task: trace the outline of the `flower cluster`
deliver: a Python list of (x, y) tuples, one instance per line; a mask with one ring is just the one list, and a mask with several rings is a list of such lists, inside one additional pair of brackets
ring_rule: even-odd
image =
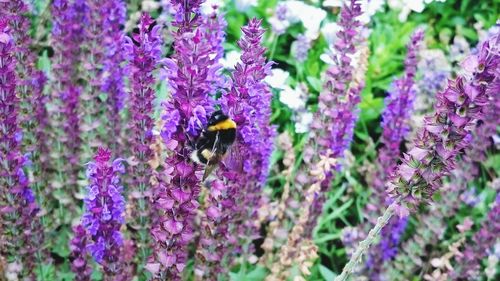
[[(232, 77), (232, 85), (230, 91), (221, 98), (222, 108), (236, 121), (238, 129), (236, 149), (242, 161), (234, 161), (228, 164), (222, 172), (228, 186), (229, 197), (236, 199), (235, 222), (238, 227), (237, 233), (243, 240), (245, 244), (249, 244), (251, 240), (258, 235), (259, 227), (255, 222), (260, 201), (261, 190), (268, 173), (270, 156), (273, 149), (273, 141), (276, 129), (269, 124), (271, 113), (270, 103), (272, 95), (264, 80), (270, 73), (271, 63), (266, 61), (264, 54), (265, 50), (261, 42), (264, 31), (261, 27), (261, 21), (253, 18), (247, 25), (242, 28), (243, 37), (237, 42), (242, 51), (241, 62), (236, 64)], [(246, 251), (252, 251), (249, 246)]]
[[(196, 268), (195, 275), (208, 280), (217, 280), (219, 276), (226, 275), (222, 262), (228, 251), (228, 239), (235, 240), (234, 236), (230, 236), (231, 216), (227, 216), (225, 212), (233, 200), (228, 192), (228, 187), (219, 179), (210, 182), (210, 191), (206, 194), (204, 208), (206, 213), (201, 217), (200, 237), (195, 264)], [(216, 55), (215, 60), (219, 60), (224, 56), (223, 44), (225, 40), (225, 29), (227, 24), (222, 14), (213, 9), (212, 13), (204, 19), (200, 27), (211, 46), (212, 50)], [(226, 80), (221, 77), (214, 86), (222, 89), (226, 85)]]
[(87, 164), (87, 177), (90, 183), (87, 188), (87, 194), (84, 200), (86, 211), (82, 218), (82, 224), (91, 237), (92, 243), (88, 244), (87, 248), (98, 264), (102, 265), (105, 272), (108, 276), (115, 276), (119, 271), (119, 263), (121, 248), (123, 244), (123, 238), (120, 229), (124, 221), (123, 215), (125, 207), (124, 199), (122, 195), (123, 187), (120, 183), (120, 175), (125, 173), (125, 168), (122, 163), (123, 159), (117, 159), (110, 163), (111, 153), (108, 149), (99, 148), (94, 157), (94, 161)]
[[(418, 48), (422, 40), (424, 35), (422, 30), (417, 30), (413, 35), (410, 41), (407, 45), (407, 53), (405, 61), (405, 72), (403, 77), (394, 81), (392, 90), (386, 98), (386, 107), (382, 115), (382, 122), (381, 126), (383, 130), (381, 138), (382, 146), (378, 152), (377, 165), (377, 171), (372, 183), (376, 193), (372, 195), (371, 204), (378, 206), (388, 205), (391, 201), (386, 195), (384, 185), (387, 177), (392, 174), (400, 154), (400, 147), (401, 143), (410, 130), (409, 123), (411, 114), (413, 110), (413, 102), (415, 97), (414, 80), (416, 69)], [(370, 276), (371, 279), (378, 279), (377, 275), (383, 262), (394, 257), (397, 252), (397, 248), (399, 243), (399, 239), (403, 232), (407, 223), (407, 218), (403, 218), (399, 219), (394, 217), (382, 230), (382, 237), (379, 245), (370, 251), (368, 261), (368, 267), (371, 271)], [(375, 217), (380, 214), (372, 214)]]
[(500, 93), (500, 78), (495, 74), (496, 68), (500, 60), (498, 44), (498, 34), (479, 46), (478, 53), (467, 58), (463, 63), (463, 67), (466, 72), (453, 81), (449, 81), (447, 88), (436, 95), (437, 101), (435, 107), (436, 113), (424, 119), (425, 127), (419, 131), (414, 143), (414, 147), (403, 157), (403, 163), (398, 166), (388, 185), (388, 192), (393, 196), (397, 196), (404, 199), (410, 205), (424, 200), (429, 200), (434, 193), (442, 184), (442, 177), (450, 172), (455, 167), (455, 159), (461, 150), (469, 147), (472, 139), (471, 131), (474, 127), (474, 123), (484, 118), (483, 111), (487, 108), (489, 99)]
[(75, 280), (80, 281), (87, 281), (91, 280), (92, 269), (89, 265), (87, 259), (87, 233), (82, 225), (78, 225), (73, 228), (73, 232), (74, 236), (70, 242), (70, 248), (71, 252), (70, 257), (71, 261), (71, 269), (75, 274)]
[[(320, 94), (318, 104), (318, 109), (311, 127), (312, 130), (310, 139), (316, 142), (318, 147), (318, 156), (325, 158), (339, 159), (343, 157), (344, 151), (348, 149), (353, 136), (355, 124), (357, 120), (358, 114), (357, 106), (360, 101), (359, 94), (363, 88), (363, 84), (350, 83), (353, 81), (354, 69), (351, 63), (351, 55), (356, 52), (355, 44), (359, 41), (360, 24), (357, 18), (361, 13), (360, 5), (356, 0), (352, 0), (343, 6), (338, 23), (343, 28), (337, 33), (338, 39), (334, 46), (336, 53), (331, 56), (335, 64), (328, 69), (326, 73), (326, 82), (324, 86), (324, 91)], [(323, 204), (326, 198), (324, 193), (328, 188), (333, 175), (333, 171), (327, 171), (324, 177), (321, 187), (321, 191), (315, 199), (311, 209), (311, 216), (308, 228), (308, 234), (315, 225), (317, 219), (321, 213)], [(340, 165), (336, 164), (336, 170), (340, 169)]]
[(142, 247), (146, 247), (148, 241), (144, 241), (147, 237), (148, 219), (149, 215), (147, 209), (146, 200), (144, 200), (150, 192), (150, 179), (152, 175), (152, 170), (148, 162), (153, 158), (153, 152), (151, 146), (153, 143), (153, 132), (154, 122), (152, 117), (155, 94), (153, 87), (155, 80), (153, 73), (158, 66), (162, 51), (161, 47), (162, 41), (160, 35), (160, 25), (154, 25), (153, 19), (147, 14), (143, 14), (139, 26), (139, 32), (132, 35), (132, 38), (127, 38), (127, 42), (125, 47), (130, 58), (130, 72), (131, 90), (130, 99), (131, 123), (131, 131), (133, 136), (131, 139), (132, 152), (135, 160), (131, 168), (132, 181), (130, 182), (131, 186), (133, 202), (131, 202), (135, 207), (136, 213), (131, 216), (137, 219), (133, 226), (141, 232), (135, 240), (143, 240), (141, 241), (136, 241), (137, 246)]
[(311, 47), (311, 41), (304, 35), (302, 34), (297, 37), (296, 41), (292, 44), (292, 51), (294, 55), (296, 60), (300, 63), (304, 62), (307, 58), (308, 56), (308, 52)]
[(106, 0), (102, 5), (103, 14), (107, 15), (103, 24), (105, 35), (103, 39), (104, 55), (103, 62), (101, 91), (107, 94), (106, 102), (108, 107), (106, 111), (108, 126), (116, 136), (109, 139), (109, 145), (114, 148), (116, 154), (121, 154), (119, 150), (123, 143), (120, 143), (121, 139), (121, 123), (120, 112), (123, 108), (126, 95), (124, 87), (124, 80), (127, 70), (124, 64), (126, 57), (125, 49), (123, 48), (125, 39), (125, 34), (121, 27), (125, 24), (126, 12), (126, 5), (124, 0)]
[(497, 195), (492, 208), (489, 212), (480, 230), (472, 238), (473, 243), (467, 245), (461, 255), (456, 257), (459, 267), (452, 275), (452, 280), (460, 280), (465, 277), (469, 280), (474, 280), (480, 277), (481, 260), (486, 257), (490, 249), (492, 249), (495, 244), (498, 240), (498, 234), (500, 230), (500, 195)]
[(54, 18), (53, 25), (52, 34), (55, 57), (55, 62), (53, 65), (54, 78), (58, 81), (56, 88), (57, 97), (60, 101), (59, 108), (62, 119), (63, 135), (61, 139), (64, 149), (64, 158), (68, 165), (60, 168), (66, 171), (65, 173), (68, 178), (68, 182), (71, 187), (75, 187), (79, 171), (78, 166), (80, 154), (81, 139), (80, 135), (81, 131), (79, 108), (82, 89), (78, 84), (80, 76), (78, 72), (78, 67), (82, 62), (80, 42), (84, 41), (84, 27), (86, 23), (86, 5), (80, 1), (76, 1), (71, 3), (67, 0), (55, 0), (52, 6), (52, 14)]
[(173, 35), (175, 40), (173, 57), (165, 60), (165, 70), (172, 96), (164, 105), (165, 113), (162, 117), (165, 122), (161, 132), (166, 148), (172, 153), (166, 158), (164, 177), (161, 187), (154, 190), (153, 199), (159, 218), (154, 224), (151, 230), (151, 234), (154, 240), (154, 253), (146, 267), (155, 275), (159, 275), (170, 280), (179, 280), (187, 262), (188, 256), (188, 245), (194, 235), (194, 228), (193, 221), (199, 205), (197, 201), (200, 191), (200, 180), (202, 175), (198, 171), (202, 168), (190, 161), (190, 146), (193, 140), (198, 136), (205, 125), (207, 116), (213, 111), (209, 95), (215, 93), (215, 86), (220, 84), (219, 71), (221, 67), (215, 59), (219, 51), (212, 48), (213, 44), (207, 40), (212, 37), (199, 27), (202, 22), (199, 12), (201, 1), (182, 1), (176, 0), (171, 2), (177, 10), (177, 14), (172, 24), (177, 30)]
[(19, 115), (20, 101), (16, 94), (17, 79), (16, 78), (15, 42), (8, 24), (8, 18), (1, 18), (0, 23), (0, 93), (0, 121), (2, 119), (0, 141), (0, 161), (2, 168), (0, 172), (0, 222), (1, 236), (6, 238), (0, 245), (0, 253), (4, 256), (20, 256), (28, 274), (33, 273), (34, 266), (34, 257), (37, 247), (33, 243), (37, 237), (36, 229), (39, 222), (37, 216), (39, 209), (27, 177), (23, 169), (28, 161), (21, 152), (22, 136), (19, 123), (20, 119)]

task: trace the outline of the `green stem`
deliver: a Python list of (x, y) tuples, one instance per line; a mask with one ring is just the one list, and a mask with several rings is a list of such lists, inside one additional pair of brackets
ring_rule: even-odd
[(279, 35), (276, 35), (273, 40), (273, 41), (270, 54), (269, 59), (269, 61), (272, 61), (273, 60), (277, 45), (279, 37)]
[(369, 231), (368, 235), (364, 240), (360, 242), (356, 250), (351, 257), (348, 263), (344, 267), (342, 273), (335, 278), (334, 281), (345, 281), (353, 271), (360, 260), (362, 256), (369, 248), (373, 243), (379, 234), (381, 230), (389, 221), (394, 214), (395, 208), (401, 201), (401, 198), (398, 198), (387, 208), (382, 216), (377, 219), (377, 224)]

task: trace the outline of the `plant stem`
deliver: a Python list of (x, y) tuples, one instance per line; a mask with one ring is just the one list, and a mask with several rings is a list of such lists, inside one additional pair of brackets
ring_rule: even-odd
[(389, 205), (382, 216), (377, 219), (377, 224), (369, 231), (368, 235), (364, 240), (360, 242), (356, 250), (351, 257), (348, 263), (344, 267), (342, 273), (335, 278), (334, 281), (345, 281), (354, 270), (361, 257), (369, 248), (373, 243), (383, 227), (388, 223), (390, 219), (394, 214), (395, 207), (401, 202), (401, 198), (397, 198), (390, 206)]

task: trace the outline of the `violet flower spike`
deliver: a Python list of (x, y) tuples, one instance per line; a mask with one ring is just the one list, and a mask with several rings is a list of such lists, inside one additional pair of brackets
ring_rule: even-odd
[[(326, 71), (326, 81), (323, 92), (319, 95), (319, 106), (311, 127), (312, 132), (310, 138), (317, 143), (319, 156), (324, 158), (339, 159), (343, 158), (344, 152), (349, 146), (352, 140), (355, 125), (358, 118), (358, 111), (357, 107), (360, 101), (360, 93), (365, 85), (353, 83), (354, 68), (351, 64), (351, 56), (355, 53), (361, 24), (356, 18), (362, 14), (359, 2), (354, 0), (344, 4), (337, 24), (342, 28), (337, 34), (339, 39), (334, 46), (337, 55), (333, 55), (332, 60), (336, 63)], [(328, 172), (321, 184), (321, 191), (316, 197), (310, 209), (311, 213), (306, 233), (310, 235), (322, 210), (326, 198), (325, 193), (328, 189), (333, 176), (333, 172)], [(338, 170), (342, 167), (338, 163), (334, 169)]]
[(232, 86), (229, 92), (221, 96), (222, 110), (233, 118), (237, 125), (237, 136), (234, 150), (238, 152), (237, 160), (227, 162), (221, 169), (221, 174), (225, 179), (228, 194), (227, 209), (223, 216), (233, 216), (237, 232), (228, 241), (231, 248), (235, 247), (238, 242), (235, 236), (240, 237), (245, 256), (249, 256), (253, 249), (251, 245), (252, 239), (258, 235), (258, 226), (253, 222), (257, 220), (257, 211), (261, 203), (262, 188), (268, 175), (270, 156), (273, 149), (273, 144), (276, 133), (276, 128), (270, 124), (272, 94), (264, 80), (270, 73), (272, 62), (267, 62), (264, 54), (266, 50), (262, 45), (262, 37), (265, 31), (261, 26), (261, 21), (253, 18), (246, 26), (242, 27), (242, 38), (237, 42), (242, 51), (241, 62), (236, 65), (232, 77)]
[[(371, 197), (372, 205), (379, 206), (387, 206), (393, 201), (385, 192), (384, 185), (387, 177), (393, 173), (400, 155), (400, 145), (410, 130), (409, 122), (413, 111), (413, 104), (415, 96), (414, 82), (417, 64), (417, 57), (418, 49), (423, 38), (424, 34), (422, 30), (417, 30), (412, 36), (407, 46), (407, 53), (405, 61), (405, 71), (402, 77), (394, 81), (391, 90), (385, 100), (386, 107), (382, 115), (382, 122), (381, 126), (383, 130), (381, 138), (382, 146), (378, 152), (377, 165), (377, 170), (372, 183), (374, 189), (374, 193)], [(379, 279), (378, 275), (381, 271), (381, 267), (386, 260), (391, 259), (396, 255), (399, 242), (399, 238), (404, 231), (407, 223), (407, 218), (399, 218), (393, 217), (389, 223), (382, 230), (382, 237), (378, 246), (371, 249), (369, 255), (367, 263), (370, 277), (368, 278), (375, 280)], [(372, 216), (377, 217), (381, 213), (377, 213)]]
[(0, 165), (5, 168), (0, 169), (0, 226), (3, 243), (0, 243), (0, 255), (7, 257), (20, 257), (24, 267), (23, 277), (33, 276), (35, 264), (35, 255), (40, 245), (33, 242), (43, 242), (39, 239), (40, 223), (37, 217), (39, 209), (29, 183), (28, 179), (23, 170), (28, 160), (21, 151), (22, 135), (19, 124), (20, 120), (19, 110), (20, 106), (20, 101), (16, 94), (17, 79), (15, 73), (16, 66), (15, 53), (15, 42), (10, 32), (12, 31), (8, 26), (8, 18), (1, 18), (0, 23), (0, 93), (0, 119), (3, 132), (0, 136)]
[(70, 240), (70, 248), (71, 252), (70, 256), (71, 264), (71, 269), (74, 274), (75, 272), (75, 280), (80, 281), (90, 281), (91, 279), (92, 269), (88, 263), (87, 247), (88, 239), (87, 234), (85, 230), (82, 225), (78, 225), (73, 228), (74, 237)]
[(213, 75), (220, 66), (213, 56), (212, 43), (208, 42), (206, 35), (202, 28), (197, 28), (201, 25), (200, 8), (201, 1), (171, 1), (177, 10), (177, 15), (171, 24), (178, 29), (174, 34), (174, 53), (172, 58), (164, 60), (166, 74), (171, 91), (172, 98), (164, 104), (165, 113), (161, 118), (166, 121), (160, 133), (170, 153), (165, 162), (165, 180), (160, 187), (154, 190), (153, 200), (159, 217), (150, 231), (154, 241), (154, 252), (146, 267), (155, 277), (171, 280), (179, 280), (188, 260), (188, 246), (194, 235), (194, 227), (193, 223), (199, 205), (197, 201), (200, 192), (201, 168), (190, 160), (190, 144), (199, 134), (206, 123), (207, 116), (211, 114), (213, 106), (209, 94), (215, 92), (216, 80)]
[(125, 34), (122, 28), (125, 24), (126, 18), (126, 3), (122, 0), (106, 0), (102, 5), (106, 16), (103, 24), (105, 35), (103, 39), (105, 52), (104, 52), (102, 73), (103, 79), (101, 87), (101, 91), (107, 94), (106, 104), (107, 103), (106, 117), (109, 129), (113, 132), (114, 137), (109, 138), (109, 146), (113, 148), (114, 152), (119, 155), (122, 154), (120, 150), (124, 143), (121, 129), (123, 125), (121, 120), (120, 113), (124, 106), (126, 96), (124, 78), (127, 74), (127, 68), (124, 64), (126, 57), (126, 51), (124, 47), (125, 41)]
[(485, 118), (483, 111), (489, 106), (489, 99), (496, 101), (500, 92), (500, 79), (495, 69), (500, 61), (498, 42), (498, 33), (478, 47), (478, 54), (469, 56), (463, 63), (464, 74), (453, 81), (449, 81), (448, 86), (444, 91), (438, 93), (434, 116), (429, 116), (424, 119), (424, 128), (420, 130), (414, 142), (414, 146), (405, 156), (388, 183), (388, 191), (391, 196), (402, 198), (409, 205), (413, 205), (421, 201), (429, 200), (437, 189), (442, 185), (442, 177), (448, 174), (454, 168), (457, 155), (466, 148), (470, 147), (472, 136), (471, 132), (475, 121)]
[(120, 271), (120, 254), (123, 243), (122, 235), (119, 230), (124, 223), (124, 218), (123, 214), (125, 209), (124, 199), (122, 195), (123, 189), (120, 182), (121, 175), (125, 173), (125, 168), (123, 165), (123, 159), (117, 159), (110, 162), (111, 158), (111, 151), (100, 147), (94, 156), (94, 161), (87, 164), (87, 170), (86, 174), (89, 181), (87, 188), (87, 194), (84, 200), (85, 212), (82, 218), (82, 224), (91, 238), (92, 243), (87, 244), (88, 250), (97, 263), (101, 264), (107, 277), (116, 276)]
[(385, 226), (393, 215), (397, 214), (401, 217), (408, 215), (410, 207), (430, 200), (435, 191), (442, 186), (442, 178), (450, 173), (455, 166), (456, 157), (471, 147), (471, 131), (476, 123), (484, 118), (483, 111), (490, 105), (490, 101), (498, 102), (500, 92), (500, 78), (497, 71), (500, 60), (500, 37), (497, 33), (478, 46), (478, 53), (470, 56), (462, 63), (463, 74), (454, 80), (449, 81), (446, 89), (438, 93), (434, 116), (427, 116), (424, 120), (425, 125), (419, 132), (414, 141), (414, 146), (404, 157), (387, 184), (388, 193), (396, 199), (378, 220), (376, 225), (369, 233), (367, 238), (361, 242), (349, 261), (345, 266), (341, 274), (336, 277), (334, 281), (344, 281), (351, 274), (362, 255), (370, 246), (380, 232), (381, 228)]
[(462, 255), (457, 256), (457, 262), (458, 266), (455, 266), (455, 269), (452, 273), (452, 280), (463, 280), (464, 277), (468, 280), (477, 280), (481, 275), (481, 261), (487, 257), (489, 250), (493, 248), (498, 239), (498, 234), (500, 231), (500, 194), (497, 194), (496, 199), (493, 203), (493, 206), (489, 212), (480, 229), (471, 239), (470, 243), (466, 245)]
[(155, 97), (155, 93), (154, 86), (156, 83), (153, 73), (158, 66), (162, 53), (161, 26), (155, 25), (153, 19), (147, 14), (142, 14), (139, 26), (139, 33), (135, 33), (131, 39), (127, 37), (125, 46), (130, 62), (130, 77), (131, 89), (130, 96), (131, 128), (132, 136), (131, 140), (132, 152), (135, 164), (131, 166), (131, 175), (133, 175), (133, 180), (129, 183), (133, 193), (139, 195), (132, 197), (132, 217), (137, 219), (132, 223), (138, 231), (137, 235), (132, 235), (135, 242), (135, 246), (144, 250), (139, 252), (141, 256), (140, 258), (144, 263), (149, 254), (148, 247), (148, 229), (150, 229), (148, 215), (148, 196), (151, 192), (151, 187), (150, 180), (153, 172), (151, 167), (148, 162), (153, 159), (153, 152), (151, 146), (153, 143), (153, 133), (154, 121), (152, 117), (154, 109), (153, 104)]
[(78, 72), (78, 68), (82, 63), (83, 59), (81, 53), (80, 43), (84, 40), (84, 26), (87, 22), (86, 15), (86, 8), (85, 4), (78, 1), (71, 3), (67, 0), (55, 0), (51, 5), (53, 20), (52, 36), (54, 51), (54, 57), (53, 70), (54, 80), (58, 82), (55, 86), (55, 95), (51, 99), (59, 101), (57, 114), (60, 114), (59, 120), (62, 124), (63, 129), (60, 136), (53, 137), (62, 142), (62, 157), (65, 161), (57, 161), (56, 170), (58, 170), (62, 178), (67, 178), (67, 184), (70, 188), (69, 193), (76, 187), (79, 171), (81, 139), (80, 116), (79, 111), (80, 103), (81, 87), (77, 86), (80, 76)]

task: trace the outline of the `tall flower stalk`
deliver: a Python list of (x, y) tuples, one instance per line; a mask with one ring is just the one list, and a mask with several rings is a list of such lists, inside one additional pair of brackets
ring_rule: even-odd
[[(85, 86), (82, 90), (80, 99), (82, 106), (81, 135), (83, 144), (82, 149), (82, 158), (89, 157), (94, 149), (105, 144), (103, 132), (99, 130), (104, 122), (102, 118), (105, 108), (100, 106), (102, 104), (100, 95), (102, 90), (107, 90), (107, 101), (110, 107), (116, 107), (120, 98), (119, 93), (122, 89), (118, 89), (106, 88), (111, 85), (116, 86), (117, 80), (111, 82), (109, 78), (104, 84), (105, 67), (103, 63), (112, 64), (116, 66), (113, 70), (120, 71), (116, 61), (111, 62), (110, 58), (106, 52), (112, 52), (112, 49), (106, 49), (106, 47), (112, 47), (108, 43), (109, 37), (113, 37), (116, 33), (115, 27), (108, 26), (120, 22), (119, 16), (124, 11), (115, 10), (113, 5), (118, 5), (118, 0), (76, 0), (76, 3), (80, 2), (86, 6), (85, 14), (86, 20), (82, 33), (82, 52), (85, 56), (82, 75), (85, 82)], [(116, 115), (110, 119), (116, 121)], [(109, 114), (111, 115), (116, 109), (114, 108)], [(110, 40), (119, 40), (117, 37)], [(114, 77), (113, 78), (119, 79), (122, 77)], [(118, 58), (114, 57), (113, 60)]]
[[(62, 159), (54, 159), (57, 176), (53, 182), (53, 187), (57, 189), (65, 186), (70, 190), (65, 190), (66, 196), (77, 192), (77, 183), (79, 171), (81, 139), (80, 114), (80, 106), (82, 89), (79, 83), (80, 75), (78, 69), (82, 64), (83, 59), (81, 53), (80, 43), (84, 38), (84, 31), (83, 27), (86, 22), (86, 8), (85, 4), (78, 1), (71, 3), (67, 0), (56, 0), (51, 4), (53, 19), (52, 39), (54, 51), (53, 75), (55, 81), (53, 86), (55, 95), (53, 99), (57, 104), (55, 121), (59, 123), (51, 125), (53, 128), (62, 127), (57, 136), (52, 136), (55, 140), (60, 142), (58, 153), (62, 155)], [(66, 200), (63, 204), (71, 202)]]
[(479, 231), (475, 233), (471, 240), (471, 243), (466, 245), (461, 255), (457, 257), (458, 268), (452, 272), (452, 280), (461, 280), (465, 278), (468, 280), (477, 280), (480, 276), (481, 260), (487, 257), (488, 251), (492, 249), (498, 241), (498, 234), (500, 231), (500, 196), (498, 193), (491, 209), (488, 214)]
[[(47, 97), (44, 93), (44, 87), (47, 80), (43, 72), (36, 70), (36, 54), (30, 50), (33, 43), (29, 34), (30, 24), (30, 19), (28, 13), (28, 7), (22, 0), (14, 0), (0, 3), (0, 17), (9, 18), (8, 22), (10, 26), (13, 39), (15, 44), (14, 53), (17, 61), (23, 63), (17, 63), (16, 68), (16, 72), (17, 84), (16, 93), (20, 100), (19, 120), (19, 124), (22, 129), (22, 150), (29, 158), (30, 164), (28, 169), (26, 169), (29, 178), (33, 179), (31, 184), (36, 193), (38, 203), (43, 209), (45, 206), (45, 197), (50, 189), (49, 188), (43, 189), (47, 184), (47, 175), (49, 152), (49, 148), (45, 131), (48, 123), (48, 116), (46, 107)], [(32, 235), (38, 239), (37, 243), (43, 243), (43, 232), (47, 228), (37, 225), (39, 232)], [(37, 255), (38, 263), (41, 264), (43, 260), (48, 261), (41, 256), (41, 250), (39, 247)], [(41, 223), (45, 225), (45, 218), (41, 217)]]
[(125, 203), (122, 195), (123, 189), (120, 182), (121, 175), (125, 173), (125, 168), (122, 163), (123, 159), (118, 159), (111, 161), (111, 152), (103, 148), (99, 148), (94, 157), (94, 161), (87, 164), (87, 177), (89, 181), (87, 188), (87, 194), (84, 200), (85, 206), (85, 212), (82, 218), (82, 224), (91, 238), (91, 242), (88, 243), (87, 248), (97, 263), (102, 265), (105, 275), (106, 280), (110, 280), (121, 272), (120, 254), (122, 250), (123, 242), (123, 238), (120, 229), (124, 222), (124, 216)]
[(124, 106), (126, 96), (124, 78), (127, 73), (127, 69), (125, 64), (126, 56), (126, 52), (124, 47), (125, 41), (125, 35), (123, 28), (126, 18), (126, 3), (122, 0), (106, 0), (102, 5), (106, 16), (103, 25), (105, 35), (103, 39), (104, 43), (104, 49), (101, 91), (107, 95), (106, 102), (107, 108), (105, 111), (106, 119), (105, 123), (114, 136), (107, 139), (108, 145), (117, 155), (121, 155), (123, 150), (124, 142), (122, 134), (122, 129), (123, 125), (120, 114)]
[(35, 259), (36, 253), (43, 241), (40, 241), (40, 222), (38, 217), (39, 209), (32, 191), (29, 185), (29, 181), (23, 169), (28, 162), (21, 149), (23, 135), (20, 126), (20, 101), (16, 93), (16, 87), (19, 80), (16, 77), (15, 42), (8, 24), (8, 18), (1, 18), (0, 23), (0, 117), (2, 121), (0, 127), (0, 160), (2, 168), (0, 172), (0, 227), (2, 240), (0, 244), (0, 253), (4, 256), (16, 259), (19, 258), (24, 267), (23, 277), (34, 276)]
[[(227, 205), (231, 200), (227, 191), (227, 186), (219, 179), (209, 182), (209, 184), (204, 203), (205, 213), (201, 216), (200, 229), (200, 237), (195, 258), (195, 273), (198, 278), (210, 280), (217, 280), (222, 276), (226, 275), (224, 259), (227, 253), (227, 240), (230, 236), (229, 231), (230, 222), (229, 217), (223, 215)], [(226, 35), (225, 31), (227, 24), (221, 12), (214, 5), (212, 14), (203, 17), (203, 20), (199, 28), (202, 32), (207, 42), (211, 47), (211, 55), (215, 61), (219, 61), (224, 55), (224, 50), (223, 45)], [(226, 80), (219, 75), (215, 75), (212, 84), (213, 89), (222, 88)], [(218, 70), (218, 64), (215, 64), (213, 70)]]
[(137, 231), (137, 235), (134, 239), (136, 245), (140, 250), (140, 264), (144, 264), (149, 255), (148, 246), (149, 230), (149, 223), (148, 200), (151, 189), (152, 168), (149, 164), (154, 155), (151, 147), (153, 143), (153, 132), (154, 122), (152, 117), (155, 95), (154, 86), (156, 82), (153, 73), (158, 66), (162, 54), (161, 26), (155, 25), (152, 18), (147, 14), (143, 14), (139, 24), (139, 33), (133, 34), (131, 38), (127, 38), (126, 48), (130, 61), (130, 71), (131, 91), (130, 96), (131, 130), (133, 136), (130, 141), (134, 158), (131, 170), (132, 179), (130, 185), (133, 212), (132, 217), (136, 220), (131, 224)]
[[(392, 199), (388, 197), (384, 189), (384, 184), (388, 176), (392, 174), (397, 165), (397, 161), (400, 155), (400, 147), (401, 143), (410, 130), (409, 122), (413, 109), (413, 104), (415, 97), (414, 80), (416, 72), (418, 49), (424, 35), (422, 30), (417, 30), (412, 36), (407, 46), (407, 53), (405, 61), (405, 72), (403, 76), (395, 81), (389, 94), (385, 99), (386, 107), (382, 115), (382, 122), (381, 126), (383, 130), (381, 138), (382, 146), (378, 152), (377, 165), (377, 170), (374, 178), (372, 184), (375, 190), (370, 203), (375, 206), (380, 206), (389, 205)], [(392, 218), (388, 225), (382, 229), (382, 238), (378, 246), (374, 248), (369, 254), (367, 265), (370, 272), (370, 280), (378, 280), (378, 274), (384, 261), (391, 259), (396, 255), (399, 240), (407, 224), (407, 218)]]
[(74, 236), (70, 242), (70, 248), (71, 252), (70, 256), (71, 264), (71, 269), (74, 274), (75, 272), (75, 280), (80, 281), (90, 281), (91, 279), (92, 269), (88, 263), (87, 247), (88, 241), (87, 233), (82, 225), (78, 225), (73, 228), (73, 232)]
[(154, 242), (154, 252), (147, 266), (148, 270), (157, 278), (172, 280), (179, 280), (188, 260), (188, 246), (194, 236), (194, 220), (199, 205), (197, 201), (200, 193), (201, 167), (191, 162), (190, 157), (191, 151), (190, 146), (205, 125), (207, 116), (213, 109), (209, 94), (214, 93), (213, 85), (217, 77), (217, 72), (220, 67), (212, 56), (212, 48), (202, 30), (198, 28), (201, 23), (199, 8), (202, 1), (184, 1), (176, 0), (171, 2), (177, 10), (177, 15), (171, 24), (177, 29), (174, 35), (174, 53), (171, 59), (165, 59), (167, 77), (172, 96), (165, 104), (165, 113), (162, 117), (165, 122), (161, 132), (166, 148), (170, 153), (165, 162), (164, 178), (160, 186), (154, 190), (153, 198), (158, 218), (154, 222), (151, 232)]
[(345, 3), (340, 13), (338, 24), (341, 28), (337, 34), (339, 39), (333, 46), (336, 52), (331, 59), (336, 63), (326, 71), (326, 81), (323, 91), (319, 97), (319, 106), (311, 127), (310, 143), (318, 154), (316, 161), (320, 159), (332, 159), (332, 170), (325, 169), (326, 174), (322, 178), (321, 188), (310, 207), (310, 217), (306, 229), (306, 235), (310, 235), (321, 213), (331, 181), (334, 175), (334, 171), (340, 169), (339, 159), (343, 158), (344, 151), (349, 148), (354, 132), (354, 127), (358, 117), (358, 111), (357, 106), (360, 101), (360, 93), (365, 83), (354, 83), (353, 77), (355, 72), (351, 57), (356, 51), (356, 44), (362, 40), (359, 36), (361, 24), (357, 19), (361, 14), (360, 3), (356, 0), (352, 0)]
[(427, 116), (424, 121), (424, 126), (418, 133), (413, 142), (414, 146), (404, 157), (387, 184), (388, 192), (396, 199), (378, 220), (376, 225), (369, 233), (367, 238), (361, 242), (342, 272), (335, 280), (345, 280), (353, 270), (360, 257), (371, 245), (383, 226), (385, 226), (393, 215), (397, 213), (401, 216), (407, 215), (409, 208), (419, 203), (429, 200), (442, 184), (442, 178), (454, 168), (457, 156), (470, 147), (471, 139), (471, 131), (475, 123), (484, 118), (483, 112), (492, 100), (498, 100), (498, 93), (500, 93), (500, 78), (496, 70), (500, 62), (499, 35), (497, 33), (479, 46), (477, 54), (469, 56), (463, 63), (464, 74), (449, 82), (445, 90), (437, 94), (437, 101), (434, 115)]
[[(243, 37), (239, 40), (238, 45), (242, 49), (241, 62), (237, 63), (232, 74), (232, 83), (230, 91), (221, 97), (223, 111), (233, 118), (237, 125), (237, 136), (235, 145), (239, 160), (230, 161), (220, 170), (227, 186), (228, 197), (233, 199), (224, 216), (234, 216), (235, 234), (239, 236), (242, 254), (248, 258), (253, 251), (251, 241), (259, 236), (258, 211), (261, 201), (262, 189), (268, 174), (270, 157), (276, 132), (274, 126), (270, 126), (271, 107), (270, 107), (272, 95), (264, 80), (270, 73), (272, 63), (266, 61), (265, 53), (266, 49), (262, 45), (262, 37), (265, 31), (261, 26), (261, 21), (253, 18), (246, 26), (242, 27)], [(229, 239), (229, 245), (233, 244), (239, 240)]]

